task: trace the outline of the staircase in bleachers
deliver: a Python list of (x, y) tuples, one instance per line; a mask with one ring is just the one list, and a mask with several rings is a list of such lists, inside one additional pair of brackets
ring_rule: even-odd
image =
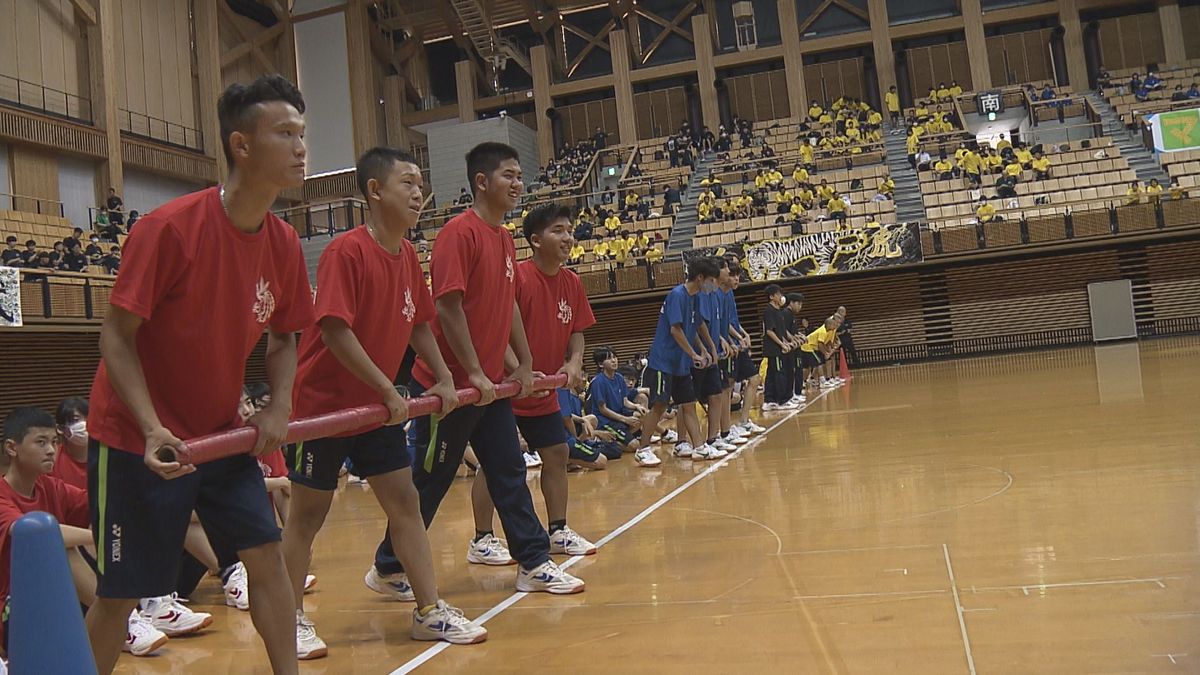
[(1116, 109), (1097, 92), (1091, 91), (1085, 94), (1102, 116), (1104, 135), (1110, 136), (1140, 180), (1147, 183), (1150, 179), (1156, 179), (1165, 184), (1167, 177), (1161, 166), (1150, 152), (1143, 146), (1139, 137), (1130, 135), (1117, 114)]
[(895, 183), (895, 201), (897, 222), (927, 222), (927, 217), (923, 202), (918, 176), (909, 163), (907, 157), (906, 138), (903, 133), (892, 134), (890, 128), (884, 138), (884, 144), (886, 152), (886, 160), (891, 178)]
[(685, 192), (681, 197), (682, 202), (676, 214), (668, 245), (668, 251), (686, 250), (692, 248), (694, 238), (699, 220), (697, 210), (698, 198), (701, 192), (701, 182), (707, 175), (715, 160), (715, 154), (701, 155), (696, 162), (696, 169), (692, 172)]

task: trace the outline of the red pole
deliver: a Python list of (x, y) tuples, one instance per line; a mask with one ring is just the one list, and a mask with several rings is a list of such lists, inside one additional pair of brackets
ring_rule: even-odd
[[(383, 404), (373, 404), (367, 406), (345, 409), (309, 418), (293, 420), (288, 425), (287, 442), (292, 443), (327, 437), (383, 423), (391, 416)], [(179, 461), (190, 464), (198, 464), (249, 452), (254, 447), (258, 434), (257, 427), (247, 426), (235, 430), (220, 432), (187, 441), (177, 454), (175, 449), (166, 447), (159, 450), (159, 458), (163, 461)], [(433, 414), (441, 409), (441, 399), (435, 396), (424, 396), (408, 400), (409, 418)], [(552, 390), (566, 385), (567, 375), (560, 374), (536, 379), (534, 383), (534, 391)], [(517, 382), (504, 382), (496, 385), (496, 398), (510, 398), (519, 393), (520, 387)], [(459, 406), (471, 405), (479, 400), (479, 390), (472, 388), (457, 390)]]

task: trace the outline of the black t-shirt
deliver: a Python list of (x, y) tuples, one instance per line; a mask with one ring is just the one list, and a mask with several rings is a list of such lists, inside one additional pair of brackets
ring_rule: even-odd
[(88, 264), (86, 256), (81, 253), (67, 253), (63, 259), (61, 267), (65, 270), (75, 272), (80, 272), (85, 270)]
[(780, 309), (768, 305), (763, 313), (763, 335), (762, 340), (764, 357), (776, 357), (782, 354), (782, 348), (766, 334), (768, 330), (773, 332), (781, 340), (786, 340), (786, 333), (791, 314), (786, 308)]
[(124, 205), (120, 197), (114, 195), (107, 198), (107, 208), (110, 210), (115, 210)]
[(5, 265), (9, 265), (15, 261), (20, 261), (22, 257), (21, 252), (15, 249), (5, 249), (0, 255), (0, 259)]

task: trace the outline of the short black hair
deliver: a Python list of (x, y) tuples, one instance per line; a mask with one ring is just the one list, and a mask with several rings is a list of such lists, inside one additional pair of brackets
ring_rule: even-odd
[(22, 442), (30, 430), (37, 428), (55, 429), (55, 422), (53, 417), (44, 410), (34, 407), (19, 407), (12, 410), (5, 419), (3, 429), (4, 441), (11, 440), (18, 443)]
[(303, 114), (305, 110), (305, 104), (301, 93), (293, 83), (279, 74), (261, 76), (248, 85), (236, 83), (226, 88), (218, 100), (217, 105), (222, 148), (228, 165), (233, 167), (233, 160), (229, 142), (232, 133), (246, 130), (255, 119), (254, 108), (258, 104), (276, 101), (282, 101), (290, 104)]
[(260, 403), (265, 397), (270, 395), (270, 388), (268, 383), (264, 382), (250, 383), (244, 387), (244, 392), (251, 401), (256, 404)]
[(765, 294), (768, 299), (772, 297), (777, 294), (782, 293), (782, 290), (780, 286), (776, 284), (768, 284), (764, 289)]
[(15, 244), (18, 240), (16, 236), (10, 235), (6, 237), (6, 243), (10, 243)]
[(610, 347), (606, 346), (601, 346), (603, 347), (596, 348), (593, 353), (593, 359), (595, 366), (600, 364), (611, 356), (615, 356), (616, 352)]
[(526, 240), (531, 240), (532, 235), (539, 234), (559, 220), (564, 218), (569, 221), (573, 210), (567, 205), (550, 202), (537, 206), (524, 217), (522, 224), (522, 233)]
[(415, 157), (408, 152), (399, 149), (383, 146), (377, 146), (365, 152), (356, 162), (356, 178), (359, 189), (364, 199), (368, 199), (367, 184), (371, 178), (381, 182), (397, 162), (407, 162), (419, 166)]
[(27, 246), (36, 246), (37, 244), (35, 240), (31, 239), (30, 239), (25, 242), (26, 247)]
[(715, 278), (719, 276), (719, 269), (713, 258), (705, 256), (693, 259), (687, 263), (687, 280), (692, 281), (701, 276), (709, 278)]
[(70, 419), (76, 412), (87, 418), (89, 411), (88, 400), (77, 397), (70, 397), (62, 401), (58, 406), (55, 413), (55, 421), (57, 425), (64, 426), (69, 423)]
[(729, 269), (729, 262), (725, 257), (721, 256), (713, 256), (709, 258), (717, 268), (719, 275), (719, 270), (724, 269)]
[(469, 151), (466, 157), (468, 183), (473, 194), (475, 190), (474, 176), (482, 172), (486, 177), (496, 170), (502, 162), (510, 159), (519, 161), (519, 152), (514, 148), (506, 144), (495, 142), (485, 142), (477, 145)]
[(805, 300), (805, 296), (801, 293), (787, 293), (786, 298), (788, 302), (802, 302)]

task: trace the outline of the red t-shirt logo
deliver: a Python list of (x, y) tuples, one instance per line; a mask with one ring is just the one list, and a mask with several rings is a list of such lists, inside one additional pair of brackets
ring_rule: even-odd
[(572, 308), (565, 298), (559, 300), (557, 318), (565, 325), (572, 324), (573, 312)]
[(260, 280), (257, 282), (255, 294), (256, 298), (253, 309), (257, 322), (261, 324), (266, 324), (274, 312), (276, 304), (275, 299), (269, 288), (269, 282), (260, 277)]
[(511, 256), (506, 256), (506, 277), (510, 282), (514, 280), (514, 269), (513, 262)]
[(416, 312), (416, 307), (412, 295), (411, 289), (405, 289), (405, 304), (402, 313), (405, 318), (409, 323), (413, 322)]

